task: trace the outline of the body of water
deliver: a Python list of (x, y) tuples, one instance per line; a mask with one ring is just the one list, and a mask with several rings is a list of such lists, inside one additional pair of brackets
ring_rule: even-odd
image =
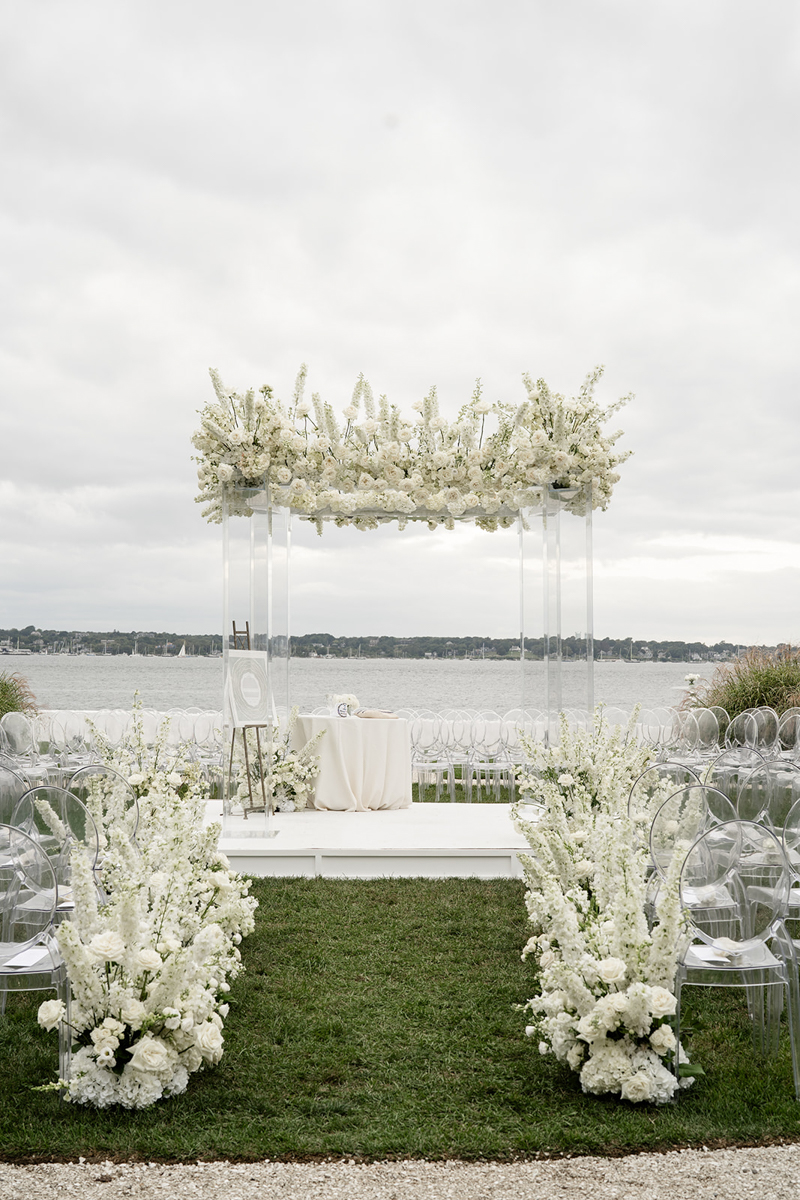
[[(291, 665), (291, 701), (305, 711), (321, 706), (330, 692), (352, 693), (367, 707), (433, 709), (464, 708), (505, 712), (522, 704), (519, 663), (478, 660), (293, 659)], [(20, 672), (28, 681), (41, 709), (129, 709), (137, 690), (145, 707), (160, 710), (193, 707), (217, 710), (222, 708), (222, 660), (206, 658), (32, 655), (2, 657), (0, 670)], [(709, 678), (714, 664), (656, 663), (630, 663), (622, 661), (595, 663), (595, 702), (630, 710), (639, 702), (644, 709), (676, 705), (686, 688), (685, 675), (692, 671)], [(579, 707), (585, 666), (566, 662), (563, 668), (564, 706)], [(543, 707), (543, 665), (529, 664), (533, 686), (525, 704), (528, 708)]]

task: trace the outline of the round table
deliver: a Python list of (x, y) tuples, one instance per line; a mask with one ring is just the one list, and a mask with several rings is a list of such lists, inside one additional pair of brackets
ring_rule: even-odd
[(298, 749), (324, 729), (324, 734), (316, 747), (321, 763), (314, 794), (314, 807), (321, 810), (362, 811), (410, 807), (412, 800), (411, 752), (408, 722), (403, 719), (370, 719), (353, 717), (298, 715), (292, 737), (292, 747)]

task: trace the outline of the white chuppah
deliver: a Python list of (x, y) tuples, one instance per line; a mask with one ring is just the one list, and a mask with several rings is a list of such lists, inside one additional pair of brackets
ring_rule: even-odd
[[(283, 404), (268, 386), (240, 394), (227, 389), (212, 371), (216, 400), (202, 410), (202, 427), (193, 436), (204, 516), (223, 525), (224, 575), (224, 658), (227, 730), (230, 744), (251, 735), (267, 738), (260, 774), (274, 795), (275, 746), (284, 735), (291, 714), (289, 561), (293, 518), (314, 522), (320, 535), (326, 523), (370, 529), (395, 520), (401, 530), (410, 521), (452, 529), (456, 521), (467, 521), (486, 531), (517, 527), (519, 549), (520, 709), (535, 708), (546, 713), (547, 736), (556, 735), (561, 696), (562, 636), (572, 635), (572, 654), (585, 662), (585, 693), (580, 708), (593, 709), (593, 683), (591, 511), (606, 507), (618, 477), (614, 468), (628, 455), (613, 450), (619, 433), (605, 434), (600, 426), (624, 401), (601, 410), (592, 394), (602, 369), (590, 373), (574, 400), (551, 392), (544, 381), (522, 376), (528, 397), (519, 405), (483, 399), (480, 384), (452, 423), (439, 414), (435, 388), (413, 406), (417, 415), (407, 419), (383, 397), (377, 403), (362, 376), (340, 423), (318, 395), (304, 399), (305, 371), (302, 367), (290, 405)], [(237, 642), (233, 624), (246, 631), (247, 651), (265, 658), (265, 710), (256, 728), (237, 721), (226, 697)], [(333, 795), (333, 772), (322, 768), (317, 791), (333, 808), (359, 808), (354, 791), (341, 778)], [(235, 760), (232, 753), (223, 795), (226, 822), (232, 814), (236, 789), (231, 780)], [(545, 664), (543, 693), (529, 666), (535, 659)], [(368, 794), (382, 796), (380, 779), (367, 779)], [(331, 765), (339, 750), (321, 750)], [(321, 739), (334, 741), (334, 726)]]

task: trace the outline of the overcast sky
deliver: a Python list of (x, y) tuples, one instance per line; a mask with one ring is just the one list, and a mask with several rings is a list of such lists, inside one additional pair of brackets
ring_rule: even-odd
[[(189, 439), (210, 392), (209, 365), (237, 390), (267, 382), (288, 398), (299, 363), (308, 362), (310, 386), (342, 408), (360, 370), (405, 411), (435, 382), (451, 416), (481, 376), (487, 396), (521, 400), (523, 370), (572, 395), (595, 363), (607, 364), (599, 399), (637, 393), (618, 419), (633, 450), (609, 509), (595, 520), (596, 635), (760, 642), (800, 641), (799, 178), (800, 8), (791, 0), (304, 0), (234, 0), (225, 6), (203, 0), (29, 0), (0, 8), (2, 319), (1, 334), (0, 626), (217, 632), (221, 625), (221, 534), (200, 517)], [(335, 531), (321, 540), (307, 529), (296, 532), (294, 632), (511, 635), (518, 627), (513, 536)]]

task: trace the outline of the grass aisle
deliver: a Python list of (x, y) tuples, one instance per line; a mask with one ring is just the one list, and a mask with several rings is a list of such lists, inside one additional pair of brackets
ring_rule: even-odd
[(56, 1065), (55, 1038), (35, 1027), (39, 997), (11, 996), (0, 1030), (0, 1156), (6, 1159), (104, 1157), (156, 1159), (349, 1157), (510, 1158), (540, 1153), (611, 1152), (676, 1145), (800, 1138), (800, 1106), (794, 1101), (788, 1048), (768, 1064), (756, 1061), (740, 996), (690, 990), (689, 1018), (695, 1025), (693, 1056), (709, 1074), (669, 1107), (640, 1106), (583, 1096), (575, 1075), (539, 1053), (523, 1035), (525, 1016), (512, 1007), (535, 991), (533, 969), (518, 957), (527, 936), (522, 887), (517, 881), (392, 881), (260, 880), (253, 887), (260, 901), (256, 931), (243, 945), (247, 971), (233, 987), (224, 1058), (218, 1068), (192, 1077), (188, 1093), (142, 1112), (94, 1111), (61, 1104), (55, 1095), (32, 1092), (29, 1085), (52, 1080)]

